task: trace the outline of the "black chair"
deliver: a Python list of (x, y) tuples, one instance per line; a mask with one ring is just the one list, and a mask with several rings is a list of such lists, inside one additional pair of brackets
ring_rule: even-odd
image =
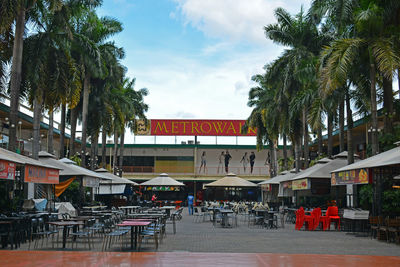
[(43, 248), (44, 237), (48, 236), (45, 230), (44, 222), (43, 218), (39, 218), (39, 219), (34, 218), (32, 219), (31, 220), (31, 234), (29, 240), (29, 244), (28, 249), (30, 249), (31, 242), (35, 241), (34, 246), (34, 248), (37, 248), (39, 240), (42, 239), (42, 246)]

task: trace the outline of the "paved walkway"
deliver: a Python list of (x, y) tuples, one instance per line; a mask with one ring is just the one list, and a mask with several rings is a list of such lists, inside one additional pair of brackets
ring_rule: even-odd
[(183, 219), (177, 225), (177, 235), (168, 234), (166, 239), (159, 248), (158, 251), (169, 252), (178, 252), (182, 251), (197, 252), (221, 252), (244, 253), (279, 253), (302, 254), (326, 254), (361, 255), (375, 255), (400, 256), (400, 246), (392, 243), (388, 243), (367, 237), (358, 237), (344, 232), (332, 231), (296, 231), (293, 224), (286, 224), (286, 228), (272, 229), (261, 228), (252, 226), (249, 228), (247, 223), (241, 221), (239, 216), (239, 224), (237, 228), (228, 228), (214, 227), (211, 222), (193, 223), (193, 216), (188, 216), (185, 210)]
[(303, 266), (350, 266), (377, 267), (400, 266), (400, 257), (340, 255), (309, 255), (287, 254), (267, 254), (245, 253), (185, 253), (181, 252), (157, 253), (142, 253), (94, 252), (72, 252), (50, 251), (0, 251), (0, 258), (1, 266), (25, 267), (26, 266), (60, 266), (64, 267), (73, 266), (145, 266), (171, 266), (175, 267), (186, 266), (290, 266), (298, 267)]
[[(86, 252), (82, 242), (78, 247), (78, 251), (71, 251), (70, 247), (63, 251), (51, 248), (51, 243), (40, 251), (27, 251), (27, 244), (23, 244), (18, 251), (0, 250), (0, 266), (116, 266), (256, 266), (361, 266), (365, 267), (374, 266), (400, 266), (400, 246), (379, 241), (365, 237), (355, 237), (344, 232), (330, 231), (295, 231), (293, 224), (286, 224), (286, 228), (274, 230), (255, 227), (250, 227), (239, 218), (239, 226), (234, 228), (228, 228), (214, 227), (210, 221), (193, 223), (193, 217), (185, 214), (183, 218), (177, 225), (177, 234), (172, 234), (171, 224), (167, 228), (167, 236), (159, 247), (158, 252), (154, 253), (154, 246), (151, 242), (143, 245), (143, 252), (127, 252), (127, 247), (121, 252), (119, 246), (115, 246), (112, 252), (100, 252), (102, 243), (100, 239), (95, 240), (95, 249)], [(124, 243), (129, 244), (128, 237)]]
[[(400, 246), (395, 244), (376, 240), (369, 237), (358, 237), (344, 232), (332, 231), (296, 231), (293, 224), (286, 224), (286, 228), (270, 229), (255, 227), (248, 227), (247, 222), (243, 222), (239, 216), (239, 227), (231, 228), (223, 228), (220, 226), (214, 227), (210, 221), (197, 223), (193, 222), (193, 216), (189, 216), (186, 209), (182, 220), (177, 222), (177, 233), (172, 235), (172, 224), (167, 224), (167, 235), (159, 246), (158, 252), (204, 252), (227, 253), (257, 253), (312, 254), (361, 255), (400, 256)], [(150, 241), (142, 245), (141, 252), (154, 252), (156, 246)], [(61, 250), (61, 235), (59, 242), (52, 248), (51, 240), (40, 250)], [(102, 240), (99, 236), (93, 240), (94, 246), (91, 251), (102, 251)], [(79, 239), (77, 250), (82, 251), (87, 250), (85, 242), (85, 239)], [(125, 238), (123, 251), (129, 251), (130, 235), (128, 234)], [(121, 251), (121, 246), (117, 244), (110, 250), (116, 252)], [(20, 250), (28, 250), (28, 244), (22, 244)], [(66, 252), (71, 250), (70, 239), (67, 244)]]

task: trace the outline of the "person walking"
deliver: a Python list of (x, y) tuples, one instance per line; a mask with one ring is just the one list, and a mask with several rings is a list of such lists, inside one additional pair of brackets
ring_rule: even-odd
[(225, 153), (223, 150), (219, 156), (218, 160), (219, 160), (217, 172), (218, 174), (221, 166), (221, 169), (223, 165), (223, 161), (225, 157)]
[(229, 153), (228, 149), (225, 154), (224, 162), (225, 164), (225, 170), (227, 174), (229, 170), (229, 163), (232, 157), (231, 156)]
[(249, 159), (250, 159), (250, 168), (251, 174), (253, 173), (253, 169), (255, 161), (255, 156), (254, 152), (251, 152)]
[(240, 162), (241, 163), (243, 163), (244, 173), (246, 172), (246, 169), (249, 162), (249, 160), (248, 156), (246, 151), (242, 158)]
[(187, 200), (188, 200), (188, 209), (189, 215), (193, 215), (193, 209), (194, 197), (192, 193), (189, 193)]

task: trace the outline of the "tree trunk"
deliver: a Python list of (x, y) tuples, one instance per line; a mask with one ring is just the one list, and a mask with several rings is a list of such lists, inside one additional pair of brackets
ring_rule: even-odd
[(322, 130), (322, 126), (319, 126), (318, 129), (317, 133), (318, 137), (318, 156), (319, 156), (323, 155), (324, 151), (323, 153), (323, 141)]
[(120, 137), (120, 150), (119, 165), (120, 173), (119, 171), (119, 176), (122, 177), (122, 171), (124, 155), (124, 141), (125, 131), (123, 130)]
[(103, 125), (102, 134), (102, 154), (101, 152), (102, 156), (101, 167), (106, 169), (106, 141), (107, 135), (106, 131)]
[(296, 137), (295, 150), (295, 162), (296, 172), (297, 174), (300, 170), (301, 168), (300, 164), (301, 165), (300, 159), (301, 153), (301, 137), (300, 135), (297, 139)]
[[(376, 90), (376, 74), (375, 65), (373, 59), (371, 59), (370, 62), (370, 77), (371, 85), (370, 89), (371, 99), (371, 124), (372, 128), (371, 135), (371, 142), (372, 156), (377, 154), (379, 150), (378, 137), (378, 124), (377, 111)], [(372, 55), (369, 56), (372, 57)]]
[[(12, 65), (11, 69), (10, 86), (10, 126), (12, 125), (16, 126), (18, 121), (18, 115), (19, 99), (21, 80), (23, 49), (23, 37), (25, 26), (25, 9), (21, 8), (18, 12), (17, 19), (16, 17), (15, 31), (13, 47)], [(16, 127), (9, 127), (9, 139), (8, 150), (15, 152), (16, 150), (17, 136)]]
[(114, 143), (113, 160), (113, 173), (116, 174), (117, 174), (118, 165), (117, 161), (118, 151), (118, 133), (115, 129), (114, 134)]
[(40, 128), (40, 123), (42, 107), (42, 100), (40, 96), (36, 96), (34, 99), (33, 104), (33, 133), (32, 154), (32, 158), (34, 159), (38, 159), (38, 155), (40, 150), (41, 143)]
[(383, 106), (385, 111), (384, 122), (384, 129), (385, 133), (390, 134), (394, 133), (393, 132), (393, 101), (394, 103), (393, 94), (393, 90), (392, 79), (388, 79), (385, 77), (383, 77), (383, 83), (384, 99)]
[(309, 142), (308, 125), (307, 121), (308, 113), (306, 108), (304, 108), (303, 111), (303, 129), (304, 143), (303, 150), (304, 158), (304, 162), (305, 168), (308, 168), (309, 166)]
[(276, 173), (274, 167), (274, 145), (272, 140), (267, 141), (269, 142), (269, 153), (270, 157), (269, 159), (270, 161), (269, 160), (270, 176), (271, 178), (276, 176)]
[(53, 147), (54, 131), (53, 125), (54, 123), (54, 114), (52, 110), (50, 111), (49, 112), (49, 126), (48, 135), (47, 152), (51, 154), (54, 154), (54, 145)]
[(333, 116), (332, 114), (328, 112), (328, 157), (331, 158), (333, 153), (333, 140), (332, 136), (333, 128)]
[(286, 134), (283, 134), (283, 164), (284, 170), (288, 170), (288, 163), (287, 146), (287, 138)]
[(81, 166), (84, 167), (86, 166), (86, 157), (87, 129), (88, 123), (87, 123), (89, 99), (90, 87), (90, 75), (86, 74), (84, 80), (83, 104), (82, 109), (82, 124), (81, 153), (82, 153), (81, 157), (82, 161), (81, 162)]
[(69, 155), (70, 157), (75, 155), (75, 148), (76, 130), (78, 115), (78, 109), (77, 107), (75, 108), (70, 110), (70, 114), (71, 132), (71, 138), (69, 146)]
[(90, 166), (91, 170), (95, 170), (96, 169), (97, 161), (96, 156), (97, 158), (97, 150), (98, 144), (99, 134), (97, 131), (96, 133), (92, 135), (91, 150), (91, 162)]
[(340, 100), (339, 105), (339, 146), (340, 152), (343, 152), (345, 149), (345, 140), (344, 121), (344, 98)]
[(346, 93), (346, 99), (347, 127), (347, 147), (348, 155), (347, 160), (348, 158), (348, 164), (350, 164), (354, 163), (354, 154), (352, 130), (353, 126), (352, 112), (350, 102), (350, 95), (348, 91), (350, 89), (348, 89)]
[[(66, 118), (66, 104), (62, 104), (61, 109), (61, 121), (60, 138), (60, 152), (59, 154), (60, 158), (66, 157), (65, 156), (65, 136)], [(69, 156), (71, 155), (70, 153)]]

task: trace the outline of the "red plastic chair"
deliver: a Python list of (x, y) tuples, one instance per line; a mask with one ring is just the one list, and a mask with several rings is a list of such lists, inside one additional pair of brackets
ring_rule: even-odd
[(327, 208), (329, 209), (330, 208), (329, 215), (329, 227), (330, 229), (330, 224), (333, 220), (335, 223), (335, 228), (338, 230), (340, 230), (340, 216), (338, 214), (338, 208), (337, 206), (333, 206), (331, 207)]
[(321, 213), (321, 208), (316, 208), (315, 211), (314, 222), (313, 229), (311, 230), (316, 230), (316, 229), (320, 223)]
[(305, 228), (309, 230), (312, 230), (314, 226), (315, 216), (315, 208), (311, 213), (311, 215), (305, 215), (304, 218)]
[(296, 221), (295, 228), (296, 230), (300, 230), (302, 227), (304, 223), (304, 219), (305, 215), (303, 207), (300, 207), (296, 212)]
[(330, 208), (332, 207), (328, 207), (327, 211), (325, 216), (321, 216), (320, 219), (320, 223), (322, 223), (322, 228), (325, 232), (328, 228), (329, 227), (330, 229), (330, 216), (329, 218)]

